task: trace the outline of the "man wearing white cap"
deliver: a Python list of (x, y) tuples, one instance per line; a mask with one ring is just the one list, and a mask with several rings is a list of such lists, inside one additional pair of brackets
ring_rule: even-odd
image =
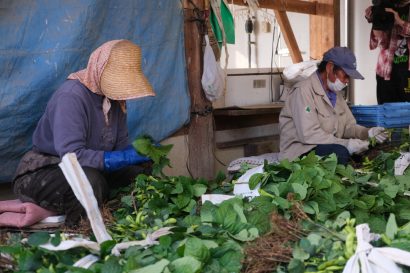
[(327, 51), (318, 67), (318, 70), (305, 80), (297, 83), (292, 88), (284, 107), (281, 112), (279, 120), (280, 126), (280, 151), (279, 158), (292, 160), (308, 153), (313, 150), (320, 156), (325, 156), (335, 153), (338, 159), (339, 164), (347, 164), (352, 154), (362, 152), (368, 149), (368, 137), (375, 137), (380, 144), (388, 138), (384, 128), (380, 127), (367, 128), (357, 124), (345, 100), (341, 91), (346, 88), (351, 78), (356, 79), (365, 79), (356, 69), (356, 59), (353, 53), (346, 47), (334, 47)]
[(151, 86), (141, 70), (141, 51), (138, 46), (127, 40), (114, 40), (105, 43), (94, 51), (91, 55), (86, 69), (70, 74), (68, 78), (53, 95), (47, 105), (45, 112), (38, 123), (33, 135), (33, 148), (22, 159), (18, 167), (14, 180), (14, 192), (22, 202), (33, 202), (42, 207), (60, 214), (66, 214), (66, 225), (75, 225), (85, 214), (84, 209), (76, 198), (58, 165), (65, 153), (75, 153), (92, 187), (97, 200), (101, 204), (108, 196), (109, 188), (123, 186), (132, 182), (139, 173), (145, 173), (150, 171), (150, 159), (138, 154), (129, 142), (126, 121), (126, 105), (125, 100), (143, 98), (149, 96), (155, 96)]

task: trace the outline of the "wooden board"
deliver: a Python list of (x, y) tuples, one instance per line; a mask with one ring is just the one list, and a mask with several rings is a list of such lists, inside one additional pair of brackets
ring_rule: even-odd
[(317, 15), (310, 15), (310, 59), (321, 60), (323, 56), (324, 52), (333, 47), (340, 44), (340, 0), (309, 0), (312, 2), (317, 2)]
[[(316, 3), (307, 1), (295, 0), (258, 0), (260, 8), (274, 9), (275, 10), (282, 11), (286, 11), (299, 13), (310, 14), (316, 14)], [(233, 3), (237, 5), (245, 5), (244, 1), (242, 0), (233, 0)]]

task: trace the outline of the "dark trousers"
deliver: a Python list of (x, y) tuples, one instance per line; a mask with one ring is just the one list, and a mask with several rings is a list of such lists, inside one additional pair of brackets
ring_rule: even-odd
[(376, 76), (377, 86), (377, 98), (378, 104), (393, 102), (403, 102), (410, 101), (410, 74), (406, 62), (405, 66), (394, 66), (392, 71), (390, 80), (385, 80), (381, 76)]
[[(58, 213), (66, 215), (66, 225), (71, 226), (77, 224), (82, 217), (85, 217), (85, 210), (75, 196), (62, 171), (57, 165), (51, 165), (19, 177), (14, 182), (14, 192), (22, 202), (32, 202), (44, 208)], [(93, 189), (96, 198), (99, 205), (102, 205), (104, 201), (108, 199), (109, 190), (131, 184), (137, 175), (143, 173), (148, 174), (152, 171), (149, 163), (148, 165), (132, 166), (126, 167), (115, 172), (109, 173), (105, 173), (93, 168), (82, 167)]]
[[(345, 146), (338, 144), (319, 144), (313, 149), (311, 151), (315, 151), (316, 155), (321, 156), (327, 156), (334, 153), (336, 156), (338, 160), (338, 164), (347, 165), (350, 159), (350, 155), (349, 152)], [(305, 155), (309, 153), (310, 151), (306, 153)]]

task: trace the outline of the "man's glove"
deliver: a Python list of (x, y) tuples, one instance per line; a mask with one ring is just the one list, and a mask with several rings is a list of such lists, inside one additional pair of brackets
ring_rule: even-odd
[(347, 148), (351, 156), (353, 154), (358, 154), (364, 151), (368, 150), (369, 143), (370, 142), (366, 140), (366, 141), (358, 139), (349, 139), (348, 142), (346, 149)]
[(126, 149), (118, 151), (104, 152), (104, 170), (110, 172), (115, 171), (127, 166), (136, 165), (144, 163), (150, 161), (150, 158), (138, 154), (136, 150), (130, 144)]
[(377, 143), (381, 143), (385, 142), (388, 138), (388, 134), (385, 128), (381, 127), (373, 127), (369, 129), (368, 134), (370, 138), (375, 137)]

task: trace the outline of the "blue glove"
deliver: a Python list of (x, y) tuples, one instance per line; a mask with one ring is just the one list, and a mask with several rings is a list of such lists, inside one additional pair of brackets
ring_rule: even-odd
[(133, 146), (129, 145), (126, 149), (118, 151), (104, 152), (104, 170), (110, 172), (115, 171), (127, 166), (136, 165), (144, 163), (150, 161), (150, 158), (141, 155), (137, 153)]

